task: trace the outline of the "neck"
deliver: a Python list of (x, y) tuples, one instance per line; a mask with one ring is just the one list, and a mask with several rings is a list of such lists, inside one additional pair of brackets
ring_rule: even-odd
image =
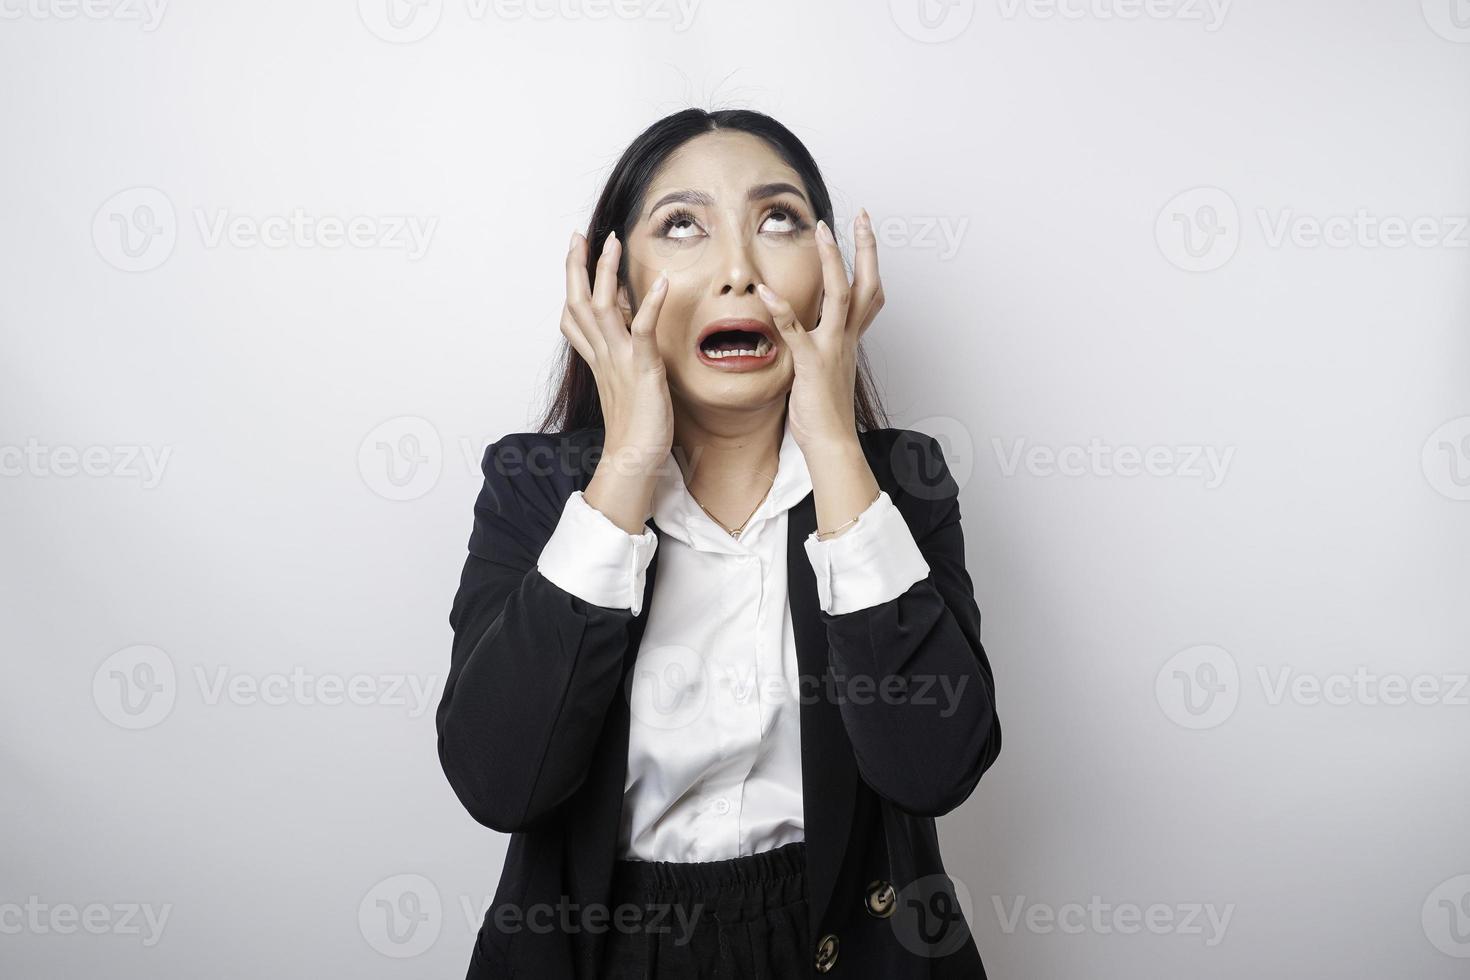
[(783, 400), (770, 410), (715, 414), (689, 412), (675, 413), (673, 450), (690, 493), (722, 523), (734, 527), (745, 520), (770, 491), (777, 471), (786, 415), (786, 406)]

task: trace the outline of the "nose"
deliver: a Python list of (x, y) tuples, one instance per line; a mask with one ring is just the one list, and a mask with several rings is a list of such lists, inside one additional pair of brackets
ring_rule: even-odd
[(733, 296), (754, 295), (756, 284), (761, 280), (753, 252), (751, 238), (735, 213), (727, 217), (725, 226), (730, 232), (720, 237), (719, 270), (715, 280), (720, 296)]

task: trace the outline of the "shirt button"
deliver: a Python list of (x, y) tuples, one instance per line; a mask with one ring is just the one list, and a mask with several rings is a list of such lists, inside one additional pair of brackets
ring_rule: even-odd
[(724, 798), (720, 798), (715, 801), (714, 806), (715, 811), (720, 814), (725, 814), (729, 812), (731, 808), (730, 800)]

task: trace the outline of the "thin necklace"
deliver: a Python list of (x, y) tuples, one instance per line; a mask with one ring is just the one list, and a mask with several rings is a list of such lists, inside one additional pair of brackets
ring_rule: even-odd
[[(744, 521), (736, 528), (732, 529), (725, 525), (712, 513), (690, 491), (690, 496), (713, 521), (730, 534), (732, 538), (738, 540), (740, 535), (756, 512), (769, 496), (770, 488), (768, 488), (765, 494)], [(774, 485), (774, 475), (771, 480)]]

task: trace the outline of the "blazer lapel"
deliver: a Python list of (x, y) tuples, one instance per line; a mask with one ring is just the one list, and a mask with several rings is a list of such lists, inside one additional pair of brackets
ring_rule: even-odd
[(826, 625), (820, 620), (815, 574), (803, 543), (816, 528), (814, 495), (810, 493), (789, 511), (787, 552), (789, 597), (797, 651), (802, 699), (800, 711), (804, 824), (807, 843), (810, 930), (815, 941), (846, 853), (854, 808), (858, 775), (854, 753), (837, 703), (828, 689), (829, 649)]

